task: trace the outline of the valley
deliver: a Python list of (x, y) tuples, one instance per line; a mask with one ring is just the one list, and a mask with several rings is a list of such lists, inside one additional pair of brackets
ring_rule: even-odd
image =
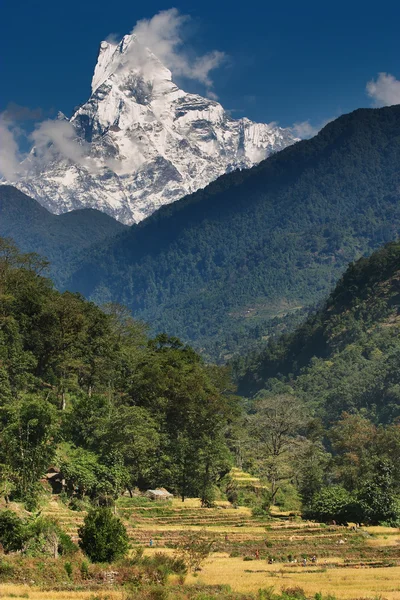
[(0, 599), (61, 600), (400, 600), (400, 151), (399, 6), (369, 11), (367, 6), (284, 3), (232, 6), (224, 2), (160, 7), (149, 17), (149, 6), (88, 0), (81, 4), (5, 3), (0, 48), (8, 60), (1, 61), (0, 140)]

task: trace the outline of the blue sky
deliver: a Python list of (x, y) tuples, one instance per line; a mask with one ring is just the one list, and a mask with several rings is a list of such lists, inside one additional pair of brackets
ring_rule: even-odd
[[(263, 122), (276, 121), (283, 126), (305, 121), (317, 125), (344, 112), (373, 105), (365, 90), (367, 82), (377, 78), (379, 72), (390, 73), (394, 78), (380, 82), (384, 89), (376, 91), (378, 104), (390, 103), (385, 98), (400, 100), (400, 2), (326, 1), (236, 2), (224, 0), (162, 3), (149, 0), (143, 4), (131, 1), (71, 0), (67, 2), (2, 0), (0, 34), (0, 112), (12, 103), (37, 111), (11, 110), (23, 121), (60, 110), (70, 116), (74, 107), (88, 99), (91, 79), (100, 41), (111, 34), (121, 37), (131, 31), (137, 21), (175, 6), (181, 14), (191, 16), (182, 33), (186, 41), (184, 51), (194, 57), (215, 50), (223, 51), (227, 57), (222, 65), (210, 73), (214, 91), (225, 108), (232, 110), (233, 116), (245, 116)], [(188, 91), (205, 93), (205, 86), (198, 81), (181, 78), (178, 82)]]

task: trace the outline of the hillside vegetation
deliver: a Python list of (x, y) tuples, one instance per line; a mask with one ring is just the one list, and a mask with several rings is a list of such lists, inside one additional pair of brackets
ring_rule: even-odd
[(350, 265), (323, 307), (292, 334), (270, 343), (264, 350), (235, 361), (236, 374), (239, 381), (239, 389), (242, 394), (253, 395), (264, 387), (274, 387), (277, 378), (290, 386), (294, 393), (313, 405), (323, 419), (337, 419), (343, 411), (363, 410), (375, 421), (393, 421), (400, 416), (400, 259), (400, 242), (392, 242), (368, 258), (363, 258)]
[(11, 186), (5, 185), (0, 185), (0, 236), (6, 238), (12, 238), (22, 252), (35, 252), (48, 260), (50, 264), (50, 274), (60, 288), (67, 277), (72, 259), (82, 250), (96, 243), (104, 243), (107, 238), (116, 235), (128, 228), (102, 212), (92, 209), (76, 210), (60, 215), (54, 215), (44, 208), (38, 202)]
[(204, 189), (159, 211), (146, 220), (110, 242), (87, 251), (67, 285), (98, 302), (113, 300), (125, 304), (135, 316), (148, 321), (154, 331), (166, 330), (196, 344), (215, 358), (223, 357), (238, 348), (249, 330), (251, 336), (269, 335), (266, 325), (272, 317), (283, 316), (323, 298), (331, 289), (350, 262), (362, 255), (367, 255), (384, 243), (396, 238), (400, 229), (399, 173), (400, 141), (400, 106), (358, 110), (329, 124), (313, 139), (300, 142), (271, 157), (253, 169), (225, 175)]

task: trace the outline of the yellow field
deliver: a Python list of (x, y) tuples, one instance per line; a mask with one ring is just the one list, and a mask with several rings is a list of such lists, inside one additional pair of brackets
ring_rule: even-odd
[[(207, 585), (228, 584), (234, 592), (255, 593), (262, 588), (273, 588), (277, 594), (284, 588), (301, 587), (310, 598), (318, 591), (325, 596), (332, 593), (338, 600), (365, 599), (400, 600), (400, 530), (386, 527), (370, 527), (355, 531), (350, 527), (323, 526), (317, 523), (302, 521), (290, 514), (273, 510), (274, 519), (267, 521), (253, 516), (247, 507), (234, 508), (227, 502), (218, 502), (214, 509), (202, 509), (198, 499), (186, 499), (184, 503), (177, 499), (167, 503), (148, 503), (140, 506), (128, 497), (118, 501), (117, 512), (124, 522), (131, 540), (133, 551), (140, 546), (145, 547), (145, 554), (150, 555), (156, 552), (173, 554), (183, 532), (203, 530), (214, 539), (216, 550), (206, 562), (200, 573), (187, 575), (186, 584), (201, 583)], [(0, 598), (28, 598), (32, 600), (89, 600), (97, 596), (113, 600), (124, 600), (123, 592), (105, 587), (101, 593), (92, 590), (75, 592), (67, 591), (43, 591), (33, 586), (0, 584)], [(76, 541), (78, 528), (85, 514), (71, 511), (54, 496), (42, 512), (59, 520), (60, 524)], [(237, 472), (236, 477), (243, 480), (251, 478)], [(318, 557), (315, 566), (310, 559), (314, 554)], [(304, 556), (308, 558), (306, 566), (301, 566)]]
[(225, 554), (214, 555), (204, 566), (201, 573), (196, 578), (191, 575), (187, 578), (187, 583), (200, 582), (211, 585), (228, 583), (234, 591), (243, 592), (255, 592), (259, 589), (273, 586), (276, 592), (280, 592), (282, 588), (300, 586), (310, 596), (321, 591), (324, 595), (332, 594), (341, 599), (348, 599), (364, 597), (374, 598), (381, 595), (389, 600), (400, 600), (400, 567), (384, 568), (349, 568), (343, 567), (327, 568), (324, 573), (320, 571), (322, 564), (312, 567), (303, 568), (302, 566), (286, 565), (270, 565), (263, 561), (246, 562), (238, 558), (230, 558)]
[[(80, 592), (60, 591), (42, 591), (39, 589), (25, 585), (1, 584), (0, 593), (0, 599), (13, 598), (19, 600), (25, 599), (34, 600), (88, 600), (94, 597), (96, 595), (91, 591)], [(116, 591), (107, 591), (107, 600), (121, 600), (123, 597), (123, 593)]]

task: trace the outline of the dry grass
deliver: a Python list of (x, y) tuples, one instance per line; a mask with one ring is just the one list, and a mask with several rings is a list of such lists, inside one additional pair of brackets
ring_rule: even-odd
[[(230, 558), (225, 554), (215, 555), (206, 563), (198, 577), (191, 575), (187, 579), (188, 583), (200, 582), (211, 585), (228, 583), (234, 591), (249, 593), (265, 587), (273, 586), (278, 593), (283, 588), (301, 586), (309, 596), (318, 592), (335, 595), (339, 599), (347, 599), (363, 597), (375, 597), (381, 595), (390, 600), (400, 600), (400, 567), (367, 569), (368, 568), (350, 568), (338, 566), (333, 568), (324, 568), (323, 564), (304, 568), (299, 565), (270, 565), (263, 561), (246, 562), (239, 558)], [(337, 563), (339, 559), (332, 559)]]
[[(208, 585), (229, 584), (235, 592), (256, 593), (258, 589), (273, 586), (278, 594), (283, 588), (300, 586), (310, 597), (318, 592), (335, 595), (338, 600), (381, 597), (390, 600), (400, 600), (400, 566), (368, 568), (354, 565), (361, 562), (376, 562), (382, 565), (384, 560), (389, 559), (394, 564), (400, 564), (400, 529), (381, 527), (363, 528), (371, 537), (340, 528), (326, 528), (314, 523), (288, 520), (289, 513), (279, 513), (273, 509), (276, 519), (264, 524), (252, 518), (250, 509), (243, 507), (234, 510), (227, 502), (218, 502), (219, 509), (202, 509), (199, 498), (189, 498), (183, 502), (177, 497), (165, 507), (165, 515), (150, 512), (153, 507), (164, 507), (161, 503), (142, 508), (127, 504), (120, 507), (120, 515), (127, 515), (130, 520), (126, 523), (133, 542), (147, 546), (144, 553), (149, 556), (160, 551), (172, 555), (175, 549), (162, 547), (177, 541), (181, 531), (205, 529), (218, 540), (220, 550), (240, 552), (242, 556), (215, 553), (207, 562), (198, 577), (188, 576), (187, 583), (203, 583)], [(100, 593), (91, 591), (42, 591), (38, 588), (21, 585), (1, 584), (0, 589), (0, 600), (7, 598), (27, 598), (31, 600), (89, 600), (95, 596), (112, 600), (123, 600), (123, 592), (104, 590)], [(320, 558), (317, 565), (308, 565), (304, 568), (299, 564), (284, 562), (269, 565), (266, 560), (243, 560), (243, 554), (253, 557), (257, 548), (266, 555), (287, 556), (291, 551), (297, 557), (314, 553), (321, 557), (325, 554), (330, 558)], [(59, 519), (63, 526), (73, 531), (84, 515), (70, 511), (58, 501), (52, 500), (44, 511)], [(348, 541), (339, 547), (338, 539), (348, 536)], [(252, 478), (237, 472), (237, 477), (248, 481)], [(147, 547), (150, 536), (155, 544), (152, 548)], [(345, 565), (345, 559), (353, 562), (352, 568)], [(262, 545), (266, 540), (270, 542), (270, 546)], [(206, 524), (201, 524), (203, 516)], [(223, 539), (227, 533), (229, 540)]]
[(212, 533), (235, 534), (242, 533), (242, 534), (246, 533), (254, 535), (265, 535), (265, 527), (259, 526), (242, 526), (238, 527), (234, 525), (233, 526), (225, 525), (205, 526), (201, 524), (199, 525), (188, 525), (184, 527), (181, 525), (160, 525), (158, 524), (153, 526), (150, 524), (138, 524), (136, 527), (137, 531), (143, 529), (147, 531), (151, 526), (151, 530), (155, 533), (172, 531), (173, 532), (187, 530), (196, 531), (206, 529)]
[(383, 537), (371, 538), (366, 541), (366, 543), (370, 546), (383, 548), (384, 547), (395, 546), (399, 546), (400, 549), (400, 537), (388, 536), (384, 535)]
[(0, 599), (9, 599), (11, 598), (19, 600), (25, 599), (34, 600), (89, 600), (96, 596), (110, 600), (121, 600), (124, 596), (122, 592), (118, 591), (108, 591), (97, 594), (92, 591), (42, 591), (37, 588), (31, 587), (27, 585), (1, 584), (0, 593)]

